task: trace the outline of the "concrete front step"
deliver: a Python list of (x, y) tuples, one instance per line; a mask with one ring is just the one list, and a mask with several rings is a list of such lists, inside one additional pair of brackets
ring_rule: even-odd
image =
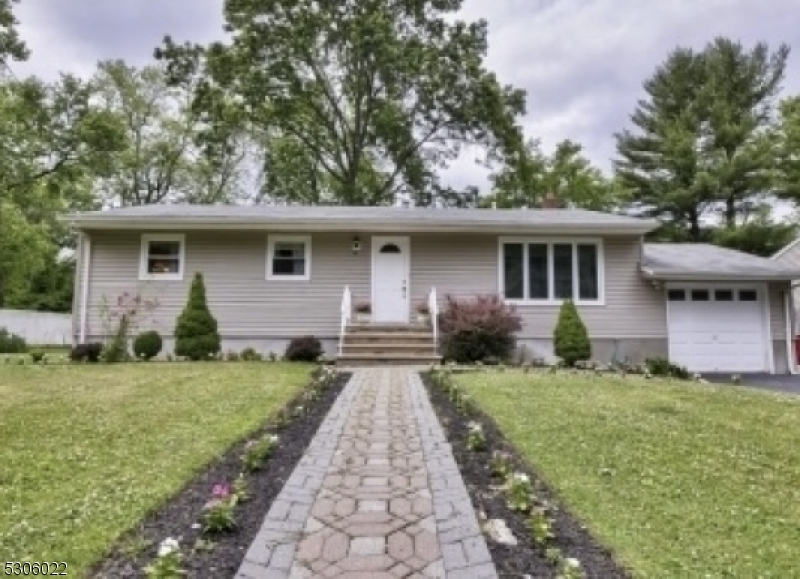
[(432, 334), (431, 327), (420, 324), (379, 324), (351, 323), (347, 328), (347, 333), (421, 333)]
[(345, 342), (342, 349), (346, 353), (353, 353), (379, 351), (416, 353), (425, 354), (433, 354), (435, 349), (432, 342), (422, 343), (395, 343), (391, 342), (367, 343), (356, 344)]
[(361, 345), (378, 344), (402, 344), (433, 345), (433, 338), (431, 334), (402, 334), (382, 333), (378, 334), (359, 333), (355, 334), (345, 334), (344, 344)]
[(346, 353), (337, 357), (337, 366), (387, 365), (412, 365), (417, 366), (424, 365), (437, 364), (441, 361), (441, 357), (431, 353), (427, 354), (393, 353), (358, 353), (350, 354)]

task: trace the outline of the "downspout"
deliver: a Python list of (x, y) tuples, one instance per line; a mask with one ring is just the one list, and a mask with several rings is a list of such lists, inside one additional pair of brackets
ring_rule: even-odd
[(798, 374), (798, 370), (796, 366), (795, 353), (793, 346), (794, 333), (794, 326), (792, 322), (793, 298), (793, 290), (794, 286), (792, 285), (789, 290), (784, 292), (784, 303), (786, 343), (787, 351), (787, 364), (790, 374)]
[(91, 256), (91, 240), (88, 234), (83, 233), (82, 242), (82, 246), (84, 250), (82, 264), (83, 266), (81, 274), (81, 301), (80, 324), (80, 343), (82, 344), (86, 342), (88, 319), (89, 291), (89, 280)]

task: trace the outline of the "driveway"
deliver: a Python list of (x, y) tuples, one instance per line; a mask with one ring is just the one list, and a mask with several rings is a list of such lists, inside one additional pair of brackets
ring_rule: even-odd
[[(768, 374), (759, 373), (755, 374), (741, 374), (742, 380), (742, 385), (767, 390), (795, 394), (800, 395), (800, 375), (780, 374)], [(717, 383), (731, 383), (731, 373), (724, 374), (702, 374), (702, 377), (710, 382)]]

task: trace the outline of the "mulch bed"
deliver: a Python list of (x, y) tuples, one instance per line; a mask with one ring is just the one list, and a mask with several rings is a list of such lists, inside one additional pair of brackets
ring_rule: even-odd
[[(195, 579), (230, 578), (236, 573), (266, 514), (305, 451), (329, 410), (349, 378), (350, 374), (338, 374), (336, 378), (323, 392), (312, 405), (305, 404), (305, 410), (301, 416), (294, 418), (281, 430), (267, 424), (229, 449), (226, 453), (193, 478), (182, 490), (120, 539), (107, 558), (96, 565), (90, 576), (96, 578), (133, 578), (146, 577), (142, 569), (155, 558), (160, 542), (167, 537), (180, 538), (181, 552), (186, 556), (183, 565), (188, 577)], [(269, 433), (279, 434), (280, 442), (261, 471), (245, 475), (253, 498), (235, 507), (237, 528), (234, 532), (204, 536), (198, 525), (203, 507), (210, 498), (213, 485), (223, 481), (233, 482), (242, 470), (241, 457), (246, 440)], [(214, 546), (209, 550), (191, 550), (197, 539), (211, 540)], [(288, 411), (301, 404), (302, 392), (285, 406)]]
[[(504, 436), (494, 421), (479, 409), (474, 409), (468, 417), (459, 412), (442, 388), (433, 383), (429, 375), (422, 374), (431, 401), (444, 429), (475, 508), (489, 519), (503, 519), (518, 541), (518, 546), (508, 546), (486, 538), (488, 546), (501, 578), (542, 577), (557, 577), (556, 569), (545, 557), (545, 549), (534, 544), (526, 524), (527, 516), (507, 507), (504, 492), (498, 488), (499, 481), (491, 476), (490, 461), (492, 452), (497, 450), (509, 453), (515, 471), (527, 474), (533, 483), (537, 495), (555, 507), (553, 527), (555, 538), (550, 544), (559, 547), (564, 556), (579, 559), (587, 577), (608, 579), (632, 577), (613, 557), (612, 553), (596, 541), (582, 524), (564, 508), (553, 491), (535, 472), (522, 456)], [(482, 424), (488, 449), (481, 452), (474, 452), (467, 449), (468, 423), (473, 420)]]

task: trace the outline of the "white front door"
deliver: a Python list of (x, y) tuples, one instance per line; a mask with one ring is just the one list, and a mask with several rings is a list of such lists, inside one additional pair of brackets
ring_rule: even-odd
[(372, 237), (372, 283), (373, 321), (378, 322), (408, 323), (409, 319), (409, 280), (410, 246), (408, 237), (389, 236)]
[(705, 286), (699, 285), (671, 286), (667, 291), (668, 306), (669, 352), (671, 361), (696, 372), (763, 372), (769, 369), (769, 347), (766, 337), (764, 291), (754, 287), (711, 285)]

